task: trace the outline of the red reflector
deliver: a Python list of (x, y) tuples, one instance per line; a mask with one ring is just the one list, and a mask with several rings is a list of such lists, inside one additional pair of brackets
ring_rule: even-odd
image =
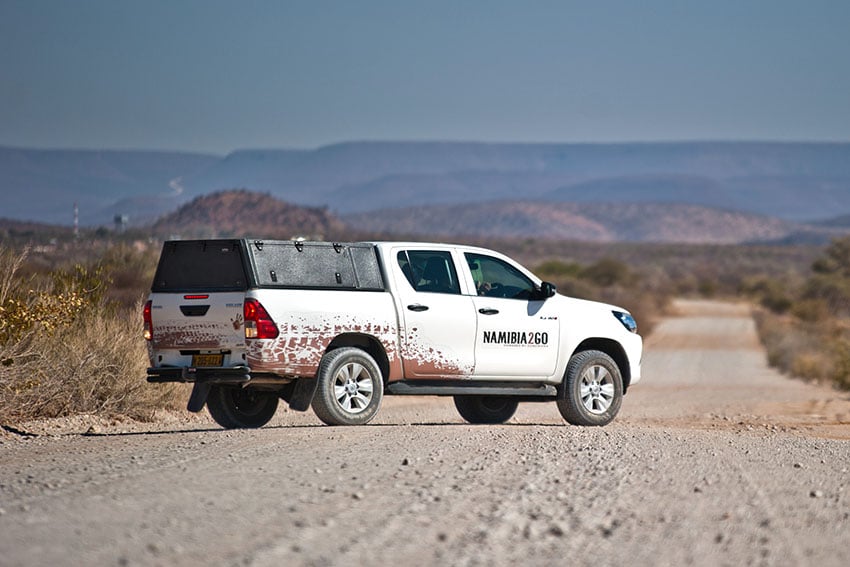
[(184, 299), (187, 300), (201, 300), (208, 299), (210, 295), (206, 294), (202, 294), (204, 295), (184, 295)]

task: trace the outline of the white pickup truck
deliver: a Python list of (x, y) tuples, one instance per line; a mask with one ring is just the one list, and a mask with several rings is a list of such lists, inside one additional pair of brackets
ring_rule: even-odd
[(513, 416), (520, 402), (554, 401), (567, 422), (578, 425), (605, 425), (615, 418), (627, 389), (639, 381), (642, 342), (631, 314), (619, 307), (562, 296), (519, 264), (492, 250), (458, 245), (402, 242), (338, 243), (235, 239), (171, 241), (164, 243), (151, 294), (144, 308), (144, 328), (151, 364), (147, 372), (148, 382), (186, 382), (195, 384), (187, 409), (198, 412), (206, 405), (214, 420), (225, 428), (261, 427), (272, 418), (282, 397), (294, 410), (305, 411), (311, 406), (320, 420), (329, 425), (366, 424), (376, 415), (384, 395), (451, 395), (459, 414), (470, 423), (503, 423)]

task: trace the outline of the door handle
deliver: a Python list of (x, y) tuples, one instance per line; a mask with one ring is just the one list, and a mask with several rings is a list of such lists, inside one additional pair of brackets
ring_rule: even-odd
[(478, 310), (480, 314), (489, 315), (494, 315), (499, 313), (500, 312), (496, 309), (490, 308), (482, 308)]
[(419, 304), (412, 304), (407, 306), (407, 309), (412, 311), (419, 312), (427, 311), (429, 308), (428, 306)]

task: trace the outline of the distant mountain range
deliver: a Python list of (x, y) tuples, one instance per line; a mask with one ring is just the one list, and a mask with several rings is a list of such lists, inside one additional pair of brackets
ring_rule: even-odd
[(727, 244), (757, 242), (799, 242), (824, 241), (842, 232), (744, 212), (719, 209), (704, 206), (669, 203), (550, 203), (519, 201), (503, 201), (462, 205), (436, 205), (345, 215), (342, 219), (354, 227), (367, 224), (377, 231), (394, 234), (462, 236), (481, 237), (541, 238), (558, 240), (705, 243)]
[(695, 205), (665, 204), (621, 204), (512, 202), (508, 201), (463, 205), (439, 205), (383, 210), (345, 215), (341, 219), (322, 208), (302, 207), (283, 202), (270, 195), (244, 191), (225, 191), (197, 198), (162, 218), (150, 228), (151, 232), (162, 237), (224, 237), (257, 236), (286, 239), (298, 236), (343, 240), (354, 238), (400, 238), (419, 237), (442, 238), (533, 238), (563, 240), (733, 244), (753, 242), (790, 242), (823, 241), (844, 231), (837, 229), (815, 227), (768, 217)]
[[(797, 234), (798, 227), (763, 217), (798, 222), (850, 214), (850, 143), (699, 142), (603, 144), (503, 144), (428, 142), (350, 142), (309, 150), (243, 150), (224, 156), (168, 152), (39, 150), (0, 147), (0, 217), (71, 225), (76, 202), (82, 226), (111, 225), (114, 215), (129, 215), (131, 225), (148, 225), (197, 197), (232, 188), (246, 188), (295, 205), (325, 207), (326, 211), (356, 222), (434, 213), (449, 231), (471, 226), (474, 210), (485, 216), (512, 207), (514, 216), (539, 220), (512, 221), (530, 231), (537, 221), (545, 233), (547, 217), (577, 215), (591, 220), (612, 213), (614, 204), (628, 206), (615, 216), (636, 221), (665, 205), (681, 205), (666, 209), (665, 218), (684, 215), (682, 223), (671, 223), (666, 230), (687, 239), (697, 238), (707, 217), (684, 205), (716, 210), (724, 228), (742, 238), (771, 238), (778, 234)], [(600, 238), (643, 238), (639, 230), (613, 229), (606, 232), (588, 225), (586, 234)], [(415, 212), (383, 212), (365, 217), (352, 216), (357, 213), (416, 207)], [(734, 228), (749, 223), (750, 229)]]
[(81, 225), (110, 224), (114, 214), (127, 214), (151, 219), (177, 207), (185, 198), (181, 194), (180, 177), (198, 172), (214, 165), (220, 159), (214, 156), (184, 153), (128, 151), (42, 150), (6, 148), (0, 147), (0, 217), (71, 225), (73, 221), (73, 205), (78, 204)]

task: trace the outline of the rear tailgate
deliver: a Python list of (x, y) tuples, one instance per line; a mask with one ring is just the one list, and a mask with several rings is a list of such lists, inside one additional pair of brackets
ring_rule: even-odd
[(245, 363), (240, 354), (237, 360), (219, 360), (215, 363), (215, 357), (191, 357), (200, 354), (229, 354), (235, 351), (244, 351), (245, 343), (243, 324), (243, 310), (244, 292), (223, 292), (206, 294), (151, 294), (152, 347), (158, 356), (168, 358), (156, 362), (162, 364), (184, 366), (226, 366)]
[(151, 338), (150, 344), (153, 366), (187, 366), (200, 367), (241, 365), (245, 363), (244, 356), (245, 346), (243, 308), (247, 279), (242, 248), (238, 240), (207, 240), (203, 241), (173, 241), (165, 242), (150, 296)]

